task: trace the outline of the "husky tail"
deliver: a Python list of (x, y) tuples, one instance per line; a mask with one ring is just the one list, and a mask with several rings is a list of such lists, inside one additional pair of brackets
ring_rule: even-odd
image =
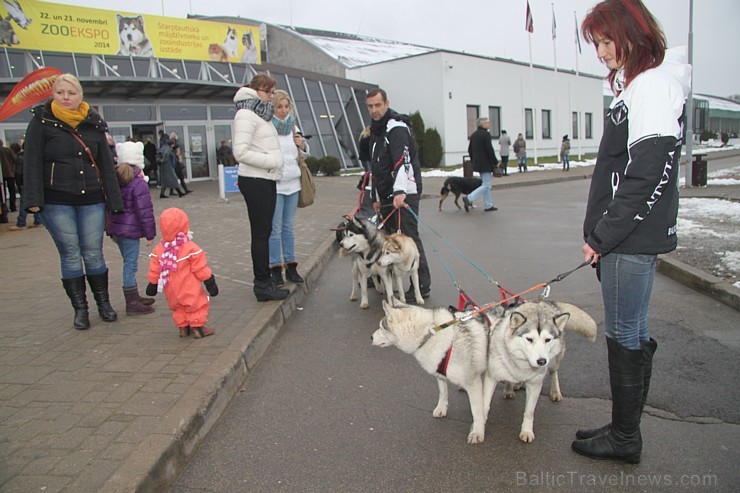
[(597, 331), (597, 325), (594, 319), (583, 310), (572, 304), (563, 302), (553, 302), (562, 313), (569, 313), (570, 317), (565, 326), (565, 328), (573, 331), (589, 339), (591, 342), (595, 342)]

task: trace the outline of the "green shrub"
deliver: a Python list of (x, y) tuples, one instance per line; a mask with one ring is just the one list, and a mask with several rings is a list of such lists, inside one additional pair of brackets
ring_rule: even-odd
[(411, 128), (412, 135), (416, 144), (417, 150), (417, 154), (421, 160), (423, 153), (423, 144), (425, 129), (425, 124), (420, 114), (417, 110), (409, 116), (409, 120)]
[(339, 173), (341, 168), (341, 164), (340, 160), (336, 157), (332, 156), (325, 156), (319, 159), (319, 169), (327, 176), (333, 176)]
[(320, 168), (320, 166), (319, 159), (313, 156), (307, 156), (306, 158), (305, 156), (305, 161), (308, 168), (314, 176), (319, 172)]
[(724, 145), (727, 145), (729, 141), (729, 134), (726, 132), (722, 132), (721, 135), (721, 140)]
[(716, 133), (708, 129), (705, 129), (701, 131), (700, 138), (700, 142), (703, 142), (708, 141), (712, 139), (716, 139), (717, 135)]
[(425, 131), (423, 139), (423, 152), (420, 156), (422, 166), (433, 167), (437, 167), (441, 162), (443, 155), (443, 151), (441, 137), (436, 128), (430, 128)]

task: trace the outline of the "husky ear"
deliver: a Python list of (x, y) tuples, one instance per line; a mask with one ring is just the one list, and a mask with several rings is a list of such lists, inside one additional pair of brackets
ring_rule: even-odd
[(394, 296), (392, 298), (392, 306), (395, 308), (404, 308), (409, 306), (408, 304), (404, 303)]
[(394, 306), (389, 303), (384, 299), (382, 301), (382, 306), (386, 316), (394, 309)]
[(562, 314), (568, 314), (569, 316), (563, 328), (571, 330), (587, 338), (592, 342), (596, 341), (597, 325), (594, 319), (587, 313), (583, 310), (572, 304), (563, 302), (552, 302)]
[(524, 324), (528, 320), (522, 313), (515, 311), (510, 315), (510, 328), (511, 334)]
[(570, 318), (570, 313), (565, 312), (555, 316), (553, 319), (554, 324), (557, 326), (560, 331), (563, 331), (566, 327), (567, 322)]

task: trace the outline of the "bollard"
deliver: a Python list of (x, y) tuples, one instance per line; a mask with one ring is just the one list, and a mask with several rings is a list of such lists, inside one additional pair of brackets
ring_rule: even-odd
[(692, 164), (692, 175), (691, 184), (692, 186), (705, 187), (707, 186), (707, 178), (708, 170), (706, 158), (706, 154), (694, 154)]

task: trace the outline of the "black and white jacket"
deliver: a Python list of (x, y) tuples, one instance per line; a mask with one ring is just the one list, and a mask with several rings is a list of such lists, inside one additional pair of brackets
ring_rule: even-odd
[[(421, 169), (417, 154), (416, 146), (408, 122), (408, 117), (389, 109), (383, 122), (373, 122), (370, 145), (371, 149), (374, 197), (381, 203), (393, 201), (393, 196), (401, 194), (412, 195), (422, 193)], [(377, 134), (378, 123), (381, 123), (382, 130)]]
[(583, 229), (585, 241), (597, 252), (602, 255), (612, 252), (628, 254), (658, 254), (673, 251), (677, 244), (677, 228), (679, 163), (683, 136), (684, 104), (690, 87), (691, 67), (685, 63), (682, 49), (667, 50), (663, 64), (638, 75), (612, 102), (608, 113), (591, 183)]

